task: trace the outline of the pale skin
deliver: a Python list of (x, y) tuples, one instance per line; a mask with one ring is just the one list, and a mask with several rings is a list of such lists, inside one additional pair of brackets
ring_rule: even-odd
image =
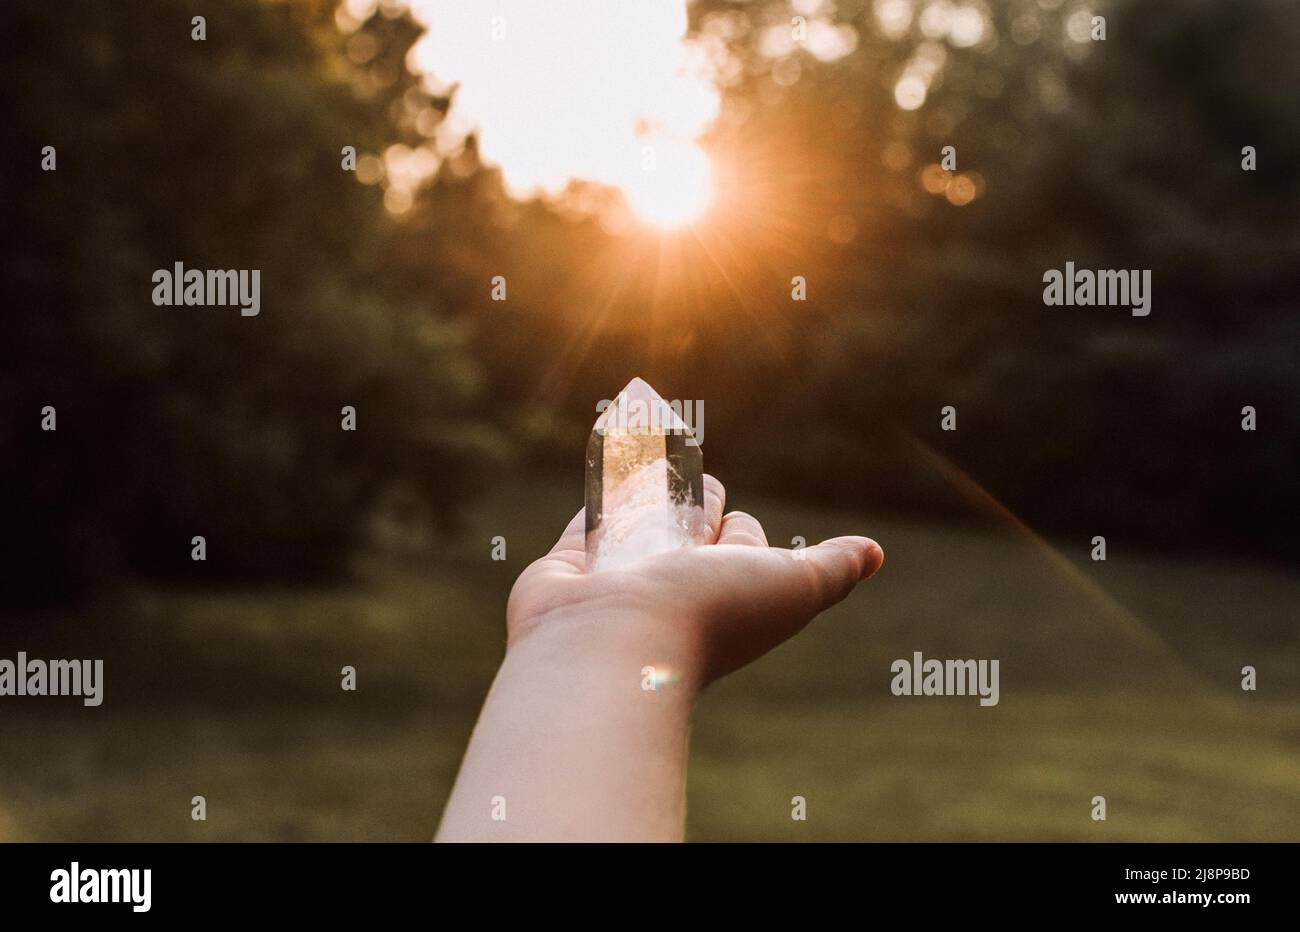
[(481, 712), (437, 835), (436, 841), (680, 841), (684, 838), (685, 782), (690, 717), (701, 690), (710, 682), (757, 659), (793, 635), (879, 569), (885, 557), (879, 545), (866, 537), (837, 537), (796, 552), (770, 547), (760, 522), (738, 510), (724, 515), (725, 490), (713, 476), (705, 476), (705, 529), (701, 545), (652, 557), (621, 569), (586, 572), (583, 511), (578, 513), (549, 553), (529, 566), (515, 583), (507, 608), (507, 651)]

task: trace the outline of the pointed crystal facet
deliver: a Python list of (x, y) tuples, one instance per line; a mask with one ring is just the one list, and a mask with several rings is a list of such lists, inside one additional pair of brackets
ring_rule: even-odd
[(655, 554), (697, 543), (704, 526), (702, 453), (694, 434), (677, 412), (640, 378), (634, 378), (597, 420), (589, 440), (586, 467), (586, 546), (588, 570), (615, 568)]

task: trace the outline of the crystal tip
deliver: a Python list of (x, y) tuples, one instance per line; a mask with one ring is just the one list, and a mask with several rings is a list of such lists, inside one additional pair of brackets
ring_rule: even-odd
[(633, 377), (598, 417), (594, 429), (600, 433), (609, 428), (650, 428), (665, 432), (692, 435), (690, 426), (682, 420), (677, 411), (667, 402), (641, 377)]

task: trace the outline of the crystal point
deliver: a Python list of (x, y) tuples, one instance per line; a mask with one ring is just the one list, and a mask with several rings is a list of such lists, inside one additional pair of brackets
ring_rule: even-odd
[(642, 379), (634, 377), (601, 414), (592, 430), (587, 449), (585, 498), (587, 570), (618, 568), (651, 555), (696, 544), (704, 527), (702, 453), (694, 434), (679, 414)]

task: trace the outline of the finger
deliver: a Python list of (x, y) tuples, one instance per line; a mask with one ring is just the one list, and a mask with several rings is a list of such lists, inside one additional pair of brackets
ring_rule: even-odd
[(723, 510), (725, 503), (725, 489), (722, 483), (711, 475), (705, 473), (703, 477), (704, 499), (704, 511), (706, 528), (703, 533), (705, 543), (716, 543), (721, 529)]
[(884, 557), (882, 548), (872, 539), (856, 536), (833, 538), (803, 550), (802, 560), (793, 559), (799, 552), (791, 551), (792, 563), (806, 563), (802, 597), (805, 602), (805, 609), (811, 614), (816, 614), (844, 599), (859, 582), (875, 574), (883, 563)]
[(554, 546), (550, 550), (549, 555), (554, 555), (563, 551), (578, 550), (585, 550), (585, 508), (579, 510), (566, 527)]
[(687, 566), (698, 574), (693, 582), (700, 594), (712, 656), (710, 678), (741, 667), (796, 634), (818, 614), (846, 597), (860, 581), (877, 572), (883, 561), (883, 552), (876, 542), (860, 537), (841, 537), (796, 551), (750, 545), (697, 548)]
[(874, 541), (863, 537), (839, 537), (801, 550), (753, 549), (752, 565), (745, 571), (746, 583), (741, 589), (718, 589), (712, 594), (720, 600), (720, 614), (754, 620), (761, 625), (774, 622), (783, 629), (789, 626), (788, 636), (817, 614), (846, 597), (860, 581), (875, 573), (883, 562), (883, 551)]
[(747, 513), (740, 511), (734, 511), (723, 517), (717, 543), (767, 547), (768, 543), (765, 532), (757, 519)]

